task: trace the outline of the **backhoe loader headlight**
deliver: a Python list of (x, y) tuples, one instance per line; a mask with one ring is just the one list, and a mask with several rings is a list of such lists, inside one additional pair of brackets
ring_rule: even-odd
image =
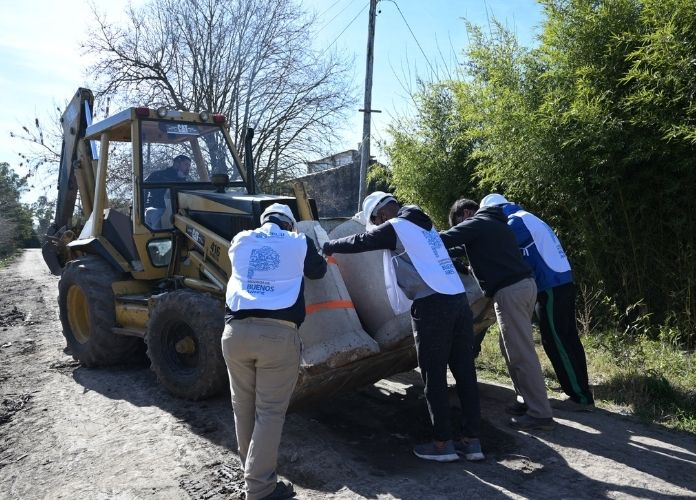
[(157, 116), (161, 118), (165, 118), (167, 116), (168, 110), (167, 108), (163, 106), (164, 107), (159, 107), (157, 110)]
[(210, 117), (210, 113), (207, 111), (201, 111), (199, 114), (199, 118), (203, 121), (208, 121)]

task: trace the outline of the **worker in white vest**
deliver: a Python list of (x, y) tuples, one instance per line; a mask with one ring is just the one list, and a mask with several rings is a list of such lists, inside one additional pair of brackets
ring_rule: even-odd
[[(429, 217), (416, 206), (401, 206), (391, 194), (375, 191), (364, 199), (363, 211), (369, 231), (325, 243), (322, 250), (325, 255), (336, 253), (357, 253), (375, 250), (385, 250), (385, 283), (391, 304), (397, 314), (410, 309), (418, 361), (425, 388), (425, 395), (432, 424), (432, 441), (414, 446), (414, 453), (420, 458), (442, 462), (458, 460), (460, 455), (471, 461), (485, 459), (479, 440), (480, 410), (477, 383), (472, 351), (473, 337), (473, 320), (464, 287), (442, 242)], [(448, 397), (447, 370), (448, 365), (454, 377), (462, 409), (462, 426), (457, 435), (453, 435)]]
[[(575, 305), (576, 293), (571, 266), (558, 238), (550, 226), (533, 214), (525, 210), (517, 204), (509, 201), (500, 193), (492, 193), (481, 199), (480, 207), (495, 206), (500, 207), (508, 220), (508, 225), (515, 236), (524, 259), (532, 269), (537, 286), (537, 297), (535, 310), (538, 320), (543, 348), (551, 362), (562, 389), (569, 398), (557, 404), (558, 408), (579, 411), (590, 411), (594, 406), (594, 397), (589, 385), (585, 352), (577, 331)], [(516, 403), (512, 409), (526, 413), (527, 405)]]
[[(555, 425), (541, 367), (534, 344), (531, 320), (536, 300), (537, 288), (532, 271), (521, 255), (514, 235), (508, 227), (506, 217), (499, 207), (480, 207), (474, 200), (460, 199), (453, 204), (449, 216), (451, 229), (440, 233), (443, 243), (450, 249), (463, 248), (475, 275), (485, 295), (493, 298), (495, 313), (501, 334), (499, 342), (516, 392), (522, 396), (527, 407), (525, 412), (518, 412), (508, 421), (511, 427), (525, 431), (553, 430)], [(513, 414), (509, 406), (506, 411)]]
[(260, 219), (261, 228), (240, 232), (234, 238), (229, 249), (232, 271), (226, 294), (226, 324), (222, 338), (222, 350), (228, 370), (238, 448), (243, 467), (247, 500), (291, 498), (294, 494), (293, 486), (285, 481), (278, 481), (276, 470), (278, 451), (286, 411), (297, 380), (301, 357), (301, 344), (298, 329), (305, 317), (303, 278), (320, 279), (326, 274), (326, 263), (309, 237), (295, 232), (296, 221), (289, 207), (275, 202), (265, 209)]

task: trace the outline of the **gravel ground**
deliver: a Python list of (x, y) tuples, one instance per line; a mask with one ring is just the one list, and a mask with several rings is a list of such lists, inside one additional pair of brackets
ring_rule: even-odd
[[(57, 305), (57, 278), (49, 274), (38, 251), (29, 250), (9, 268), (0, 271), (3, 293), (0, 297), (0, 498), (138, 499), (143, 498), (182, 499), (242, 498), (242, 479), (237, 456), (230, 402), (226, 396), (198, 403), (177, 400), (160, 387), (146, 364), (96, 369), (81, 368), (65, 351)], [(298, 499), (400, 498), (413, 499), (484, 498), (642, 498), (695, 497), (696, 474), (695, 437), (638, 422), (634, 418), (599, 409), (589, 413), (554, 412), (558, 427), (552, 432), (526, 434), (508, 429), (503, 409), (513, 396), (509, 388), (481, 381), (483, 445), (488, 460), (478, 463), (429, 464), (412, 456), (411, 445), (427, 438), (428, 420), (418, 373), (410, 371), (353, 392), (304, 408), (288, 416), (280, 450), (279, 473), (296, 485)]]

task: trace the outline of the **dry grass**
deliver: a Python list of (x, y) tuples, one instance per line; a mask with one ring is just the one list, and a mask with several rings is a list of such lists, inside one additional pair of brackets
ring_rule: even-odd
[[(587, 335), (582, 338), (587, 357), (589, 378), (598, 406), (613, 411), (635, 415), (647, 422), (653, 422), (675, 430), (696, 433), (695, 401), (696, 397), (696, 352), (685, 352), (671, 343), (643, 338), (630, 345), (615, 345), (615, 335), (610, 332), (599, 333), (595, 336)], [(498, 328), (494, 325), (487, 334), (476, 362), (479, 377), (507, 384), (511, 381), (498, 345)], [(562, 398), (559, 385), (551, 365), (539, 342), (539, 333), (535, 331), (536, 347), (543, 369), (548, 391), (553, 398)]]

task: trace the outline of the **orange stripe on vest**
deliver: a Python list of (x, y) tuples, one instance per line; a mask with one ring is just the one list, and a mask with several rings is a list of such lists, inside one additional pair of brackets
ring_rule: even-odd
[(337, 262), (334, 256), (331, 255), (326, 257), (326, 260), (328, 264), (336, 264), (337, 266)]
[(306, 306), (306, 314), (312, 314), (322, 309), (354, 309), (354, 305), (352, 301), (342, 300), (333, 300), (314, 304), (310, 304)]

